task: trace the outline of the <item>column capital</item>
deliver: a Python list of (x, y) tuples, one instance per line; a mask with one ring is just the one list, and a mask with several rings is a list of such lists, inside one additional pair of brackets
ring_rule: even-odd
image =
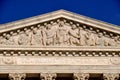
[(103, 75), (103, 79), (106, 80), (118, 80), (119, 78), (119, 74), (117, 73), (104, 73)]
[(9, 76), (10, 80), (24, 80), (26, 76), (26, 74), (24, 73), (9, 73)]
[(74, 73), (74, 80), (88, 80), (89, 78), (89, 73)]
[(58, 76), (57, 75), (56, 73), (41, 73), (40, 76), (41, 80), (56, 80), (54, 79)]

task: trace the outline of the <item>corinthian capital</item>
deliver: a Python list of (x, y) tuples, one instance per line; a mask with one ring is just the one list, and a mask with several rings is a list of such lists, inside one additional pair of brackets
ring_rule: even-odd
[(9, 76), (10, 80), (24, 80), (26, 76), (26, 74), (22, 73), (10, 73)]
[(41, 73), (40, 76), (41, 80), (56, 80), (54, 79), (58, 76), (54, 73)]
[(117, 73), (104, 73), (103, 76), (104, 80), (118, 80), (119, 78), (119, 74)]
[(87, 73), (74, 73), (74, 80), (88, 80), (89, 78), (89, 74)]

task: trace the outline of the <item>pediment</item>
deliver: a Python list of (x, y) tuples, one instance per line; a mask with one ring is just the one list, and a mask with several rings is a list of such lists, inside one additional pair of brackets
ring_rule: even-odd
[(46, 14), (25, 19), (18, 21), (0, 25), (0, 46), (35, 46), (42, 47), (53, 46), (51, 47), (60, 46), (65, 47), (65, 46), (69, 47), (74, 46), (74, 47), (85, 46), (106, 46), (104, 47), (111, 46), (120, 46), (120, 30), (119, 26), (114, 25), (103, 22), (93, 19), (80, 15), (70, 12), (64, 10), (61, 10), (57, 11)]

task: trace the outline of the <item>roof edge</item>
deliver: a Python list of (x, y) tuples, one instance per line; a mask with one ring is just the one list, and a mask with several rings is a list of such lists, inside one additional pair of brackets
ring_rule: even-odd
[(78, 20), (82, 20), (87, 22), (90, 23), (100, 26), (104, 26), (101, 28), (105, 27), (112, 30), (116, 30), (119, 34), (120, 32), (120, 26), (119, 26), (109, 23), (102, 21), (92, 18), (88, 17), (75, 13), (62, 9), (55, 11), (43, 14), (32, 17), (19, 20), (7, 23), (3, 24), (0, 25), (0, 30), (7, 29), (8, 28), (12, 28), (16, 26), (20, 26), (18, 25), (24, 26), (24, 24), (27, 24), (33, 21), (34, 22), (38, 20), (42, 20), (42, 18), (45, 19), (43, 18), (48, 18), (57, 16), (62, 17), (63, 16), (67, 16), (78, 19)]

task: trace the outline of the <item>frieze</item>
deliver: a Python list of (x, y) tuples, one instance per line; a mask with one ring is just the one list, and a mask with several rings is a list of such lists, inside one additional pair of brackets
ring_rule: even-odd
[(118, 58), (111, 58), (110, 60), (112, 64), (116, 65), (120, 65), (120, 59)]
[[(87, 57), (39, 57), (35, 56), (37, 57), (0, 57), (0, 65), (115, 65), (117, 64), (115, 64), (112, 62), (110, 61), (113, 59), (115, 58), (109, 58), (105, 57), (107, 58), (104, 57), (100, 58), (102, 57), (98, 58), (92, 57), (91, 58)], [(118, 66), (119, 64), (120, 66), (120, 63), (117, 63)], [(119, 59), (118, 57), (117, 59)]]
[(16, 58), (14, 57), (0, 57), (0, 65), (15, 65), (16, 63)]
[(38, 24), (31, 26), (30, 26), (20, 29), (8, 32), (1, 33), (0, 40), (0, 45), (20, 45), (26, 45), (33, 46), (35, 45), (40, 47), (45, 46), (78, 46), (116, 46), (120, 46), (120, 36), (116, 33), (111, 33), (103, 30), (103, 31), (100, 30), (87, 25), (84, 25), (80, 23), (76, 23), (72, 21), (65, 19), (55, 19), (57, 20), (41, 23), (42, 24)]

